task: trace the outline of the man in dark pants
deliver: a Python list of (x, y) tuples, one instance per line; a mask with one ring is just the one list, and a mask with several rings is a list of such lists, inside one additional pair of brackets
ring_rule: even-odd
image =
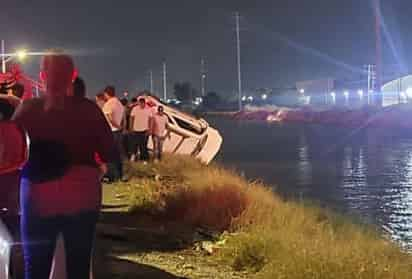
[(116, 96), (115, 92), (115, 88), (112, 86), (107, 86), (104, 91), (106, 102), (103, 107), (103, 111), (111, 128), (113, 134), (116, 150), (114, 150), (113, 161), (109, 165), (109, 175), (110, 180), (119, 180), (123, 178), (123, 167), (122, 156), (123, 152), (122, 139), (122, 121), (124, 117), (124, 107)]
[(138, 150), (140, 154), (140, 160), (146, 163), (149, 159), (149, 155), (147, 146), (149, 134), (151, 130), (152, 120), (153, 114), (151, 108), (146, 105), (145, 98), (141, 97), (138, 102), (139, 104), (132, 109), (130, 118), (130, 122), (132, 134), (133, 147), (131, 161), (135, 161), (134, 160)]

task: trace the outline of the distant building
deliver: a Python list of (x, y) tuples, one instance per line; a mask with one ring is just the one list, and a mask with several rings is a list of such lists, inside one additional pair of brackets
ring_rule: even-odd
[(387, 106), (396, 104), (409, 102), (412, 98), (412, 75), (408, 75), (388, 82), (382, 86), (383, 98), (383, 106)]

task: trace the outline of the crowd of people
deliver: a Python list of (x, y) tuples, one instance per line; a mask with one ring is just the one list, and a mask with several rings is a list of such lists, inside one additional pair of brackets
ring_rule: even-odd
[(20, 104), (11, 118), (28, 132), (31, 142), (29, 159), (21, 173), (20, 191), (21, 221), (21, 233), (25, 265), (25, 279), (48, 279), (52, 265), (54, 251), (58, 235), (62, 233), (66, 254), (66, 266), (67, 278), (89, 279), (91, 258), (96, 225), (101, 205), (102, 179), (115, 181), (123, 178), (123, 160), (128, 159), (133, 161), (140, 160), (144, 163), (149, 160), (148, 141), (150, 135), (153, 140), (155, 161), (161, 159), (163, 142), (168, 135), (167, 130), (168, 119), (162, 106), (157, 106), (156, 111), (146, 103), (145, 95), (134, 98), (130, 102), (117, 98), (114, 86), (107, 86), (102, 93), (97, 95), (95, 102), (86, 98), (86, 86), (84, 81), (77, 77), (72, 57), (61, 53), (53, 53), (45, 56), (42, 61), (40, 74), (45, 90), (39, 98), (28, 99)]
[[(116, 96), (115, 86), (107, 86), (102, 92), (96, 95), (96, 103), (102, 110), (112, 131), (116, 149), (113, 161), (108, 164), (108, 172), (104, 179), (108, 182), (112, 182), (118, 180), (127, 180), (123, 171), (123, 161), (126, 159), (134, 162), (139, 160), (145, 165), (150, 159), (148, 147), (148, 143), (149, 137), (152, 137), (153, 147), (153, 157), (154, 161), (161, 160), (163, 151), (163, 143), (166, 138), (171, 136), (167, 131), (167, 127), (168, 119), (162, 106), (158, 106), (156, 110), (148, 105), (144, 96), (136, 97), (132, 98), (130, 103), (126, 98), (120, 99)], [(76, 96), (81, 94), (74, 93)]]

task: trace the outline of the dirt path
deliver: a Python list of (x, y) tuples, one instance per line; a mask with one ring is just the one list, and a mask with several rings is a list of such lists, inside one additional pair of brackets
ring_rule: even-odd
[(233, 272), (231, 268), (216, 263), (211, 256), (204, 251), (194, 249), (192, 235), (174, 227), (170, 224), (166, 225), (153, 222), (147, 218), (132, 216), (127, 213), (127, 201), (124, 197), (118, 196), (114, 185), (105, 185), (104, 190), (104, 199), (101, 220), (98, 226), (97, 235), (94, 272), (96, 278), (108, 278), (171, 279), (186, 278), (190, 279), (211, 278), (221, 279), (232, 278), (248, 278), (245, 274)]

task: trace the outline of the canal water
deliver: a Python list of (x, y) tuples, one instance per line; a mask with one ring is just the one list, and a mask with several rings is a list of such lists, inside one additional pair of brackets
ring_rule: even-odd
[(217, 159), (226, 165), (236, 169), (250, 179), (259, 179), (275, 188), (277, 192), (288, 198), (311, 200), (324, 206), (355, 216), (368, 223), (376, 224), (390, 234), (392, 238), (412, 250), (412, 131), (381, 129), (357, 129), (329, 126), (287, 124), (273, 124), (235, 121), (227, 118), (211, 117), (208, 121), (221, 132), (224, 142)]

